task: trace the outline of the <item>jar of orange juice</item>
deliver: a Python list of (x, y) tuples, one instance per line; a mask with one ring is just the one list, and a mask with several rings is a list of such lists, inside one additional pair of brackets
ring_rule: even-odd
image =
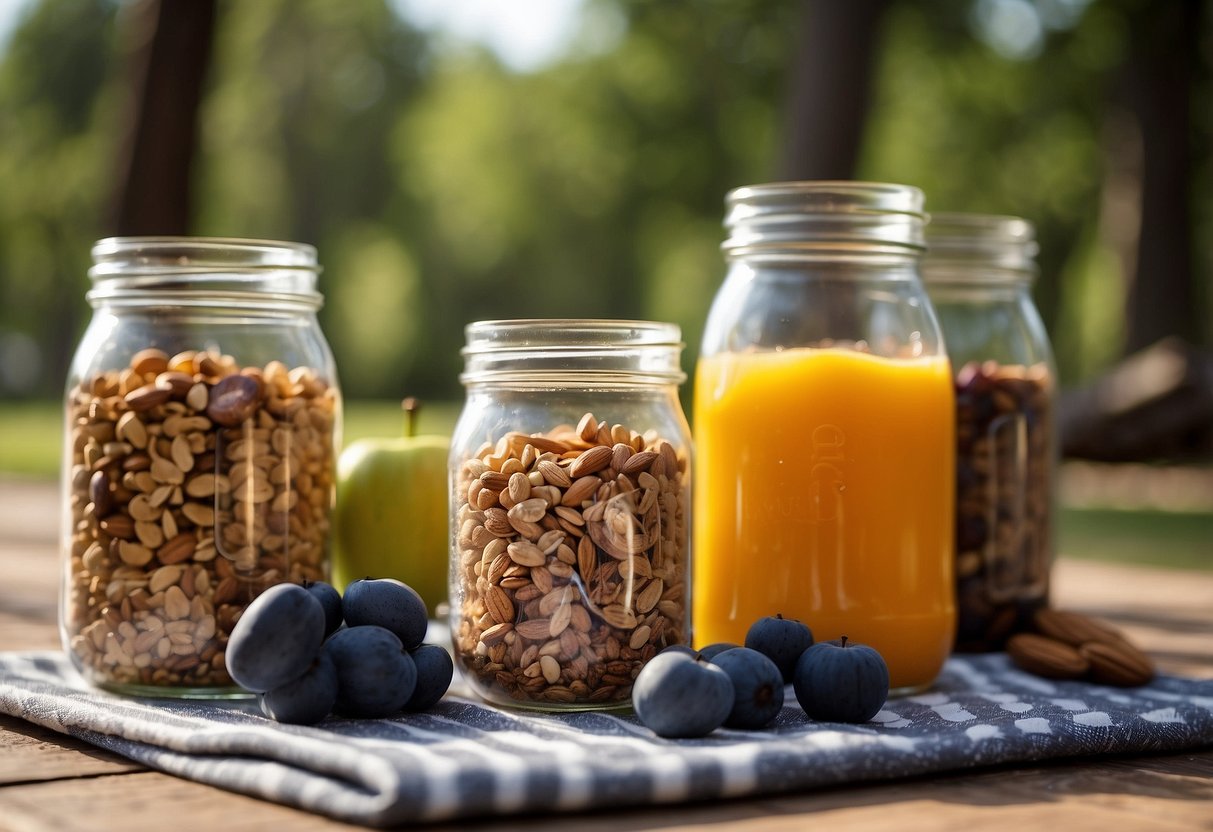
[(886, 658), (894, 690), (924, 689), (935, 679), (951, 649), (956, 621), (953, 547), (954, 397), (951, 372), (938, 323), (919, 274), (925, 217), (921, 190), (901, 185), (848, 182), (793, 182), (742, 187), (727, 194), (725, 254), (731, 265), (707, 320), (696, 376), (693, 425), (697, 458), (693, 496), (693, 627), (696, 644), (741, 641), (756, 618), (779, 614), (808, 623), (818, 641), (846, 637), (875, 647)]

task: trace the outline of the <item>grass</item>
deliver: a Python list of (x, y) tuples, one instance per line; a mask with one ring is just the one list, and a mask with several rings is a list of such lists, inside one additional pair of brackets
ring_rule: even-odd
[[(1062, 508), (1058, 520), (1058, 551), (1068, 557), (1207, 571), (1213, 571), (1213, 513), (1145, 510)], [(41, 402), (33, 403), (0, 403), (0, 474), (52, 479), (58, 476), (61, 439), (61, 412), (58, 403)], [(405, 427), (399, 402), (356, 401), (345, 403), (344, 442), (348, 444), (360, 438), (399, 436)], [(455, 402), (433, 402), (423, 407), (418, 414), (418, 433), (450, 434), (461, 406)]]
[(62, 407), (59, 403), (39, 402), (4, 403), (0, 404), (0, 473), (52, 478), (58, 475), (63, 437), (63, 418)]
[(1059, 520), (1058, 551), (1068, 557), (1101, 561), (1143, 564), (1162, 567), (1213, 571), (1213, 512), (1171, 512), (1147, 510), (1067, 508), (1062, 510)]

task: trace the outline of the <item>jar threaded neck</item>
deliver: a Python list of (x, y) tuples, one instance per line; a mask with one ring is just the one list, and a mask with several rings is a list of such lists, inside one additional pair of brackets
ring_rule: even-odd
[(679, 363), (683, 346), (680, 329), (676, 324), (646, 321), (582, 319), (521, 319), (476, 322), (466, 326), (465, 371), (459, 378), (467, 386), (486, 384), (532, 385), (558, 387), (591, 383), (604, 386), (680, 385), (686, 377)]

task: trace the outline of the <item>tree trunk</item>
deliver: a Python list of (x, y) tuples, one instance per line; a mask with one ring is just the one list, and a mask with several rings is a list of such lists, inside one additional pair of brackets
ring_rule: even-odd
[(1196, 186), (1193, 159), (1193, 125), (1191, 105), (1202, 30), (1202, 3), (1192, 0), (1143, 5), (1135, 23), (1137, 30), (1124, 73), (1124, 98), (1135, 115), (1141, 135), (1142, 167), (1140, 230), (1135, 267), (1131, 275), (1127, 295), (1125, 352), (1134, 353), (1171, 334), (1198, 344), (1202, 339), (1194, 271), (1192, 189)]
[(877, 54), (879, 24), (887, 4), (885, 0), (803, 0), (802, 7), (800, 45), (792, 68), (786, 110), (786, 128), (780, 176), (786, 180), (853, 179), (862, 141)]
[(211, 50), (215, 16), (215, 0), (148, 0), (132, 10), (135, 45), (129, 57), (131, 67), (133, 110), (128, 133), (120, 149), (113, 233), (120, 235), (181, 235), (189, 233), (191, 210), (190, 188), (191, 164), (197, 141), (198, 111)]

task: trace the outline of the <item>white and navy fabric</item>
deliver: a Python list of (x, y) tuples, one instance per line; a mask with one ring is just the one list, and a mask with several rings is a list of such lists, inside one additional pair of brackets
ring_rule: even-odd
[(503, 710), (450, 694), (428, 713), (378, 720), (330, 718), (313, 727), (281, 725), (262, 717), (253, 702), (219, 703), (123, 698), (92, 689), (80, 679), (60, 652), (0, 653), (0, 711), (68, 734), (164, 772), (359, 824), (382, 826), (470, 817), (675, 803), (825, 788), (836, 785), (1075, 756), (1169, 752), (1213, 746), (1213, 681), (1160, 677), (1147, 687), (1129, 690), (1076, 682), (1051, 682), (1017, 671), (1003, 654), (952, 658), (931, 693), (891, 699), (872, 722), (860, 726), (809, 721), (788, 688), (787, 704), (771, 728), (761, 731), (718, 730), (702, 740), (660, 740), (631, 716), (590, 713), (552, 715)]

